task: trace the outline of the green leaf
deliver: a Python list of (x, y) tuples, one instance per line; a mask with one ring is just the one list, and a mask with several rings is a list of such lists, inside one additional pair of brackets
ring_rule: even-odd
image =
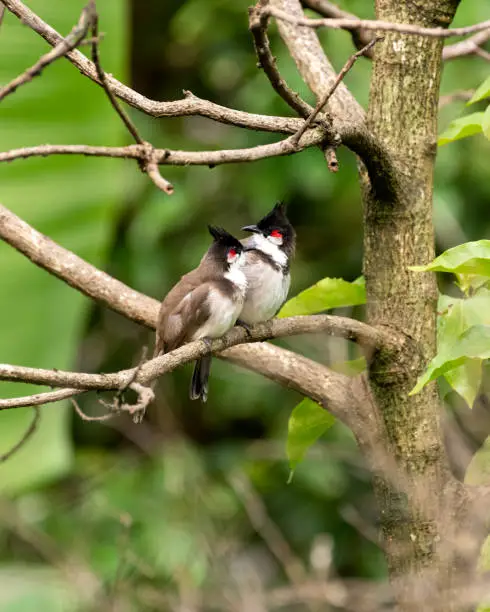
[(288, 425), (287, 452), (291, 469), (292, 471), (300, 463), (309, 447), (335, 423), (335, 417), (315, 402), (308, 398), (306, 398), (294, 408), (291, 414)]
[[(441, 294), (438, 306), (439, 315), (438, 319), (437, 338), (438, 353), (450, 352), (461, 335), (470, 327), (477, 324), (490, 325), (490, 298), (486, 295), (479, 295), (466, 299), (451, 298)], [(470, 408), (472, 407), (480, 386), (482, 374), (482, 359), (468, 359), (463, 365), (445, 373), (445, 377), (450, 386), (460, 395), (464, 398)]]
[(364, 304), (366, 300), (364, 277), (360, 277), (354, 281), (350, 282), (336, 278), (325, 278), (286, 302), (277, 316), (280, 318), (298, 315), (308, 315), (318, 313), (329, 309), (360, 304)]
[(490, 325), (474, 325), (465, 331), (461, 336), (457, 338), (454, 346), (445, 351), (439, 352), (430, 363), (426, 371), (418, 380), (416, 385), (409, 394), (412, 395), (418, 393), (427, 384), (452, 369), (460, 366), (466, 363), (467, 359), (486, 359), (490, 358)]
[[(438, 352), (431, 364), (433, 364), (439, 359), (452, 354), (456, 350), (463, 334), (472, 327), (477, 325), (490, 326), (490, 297), (486, 292), (480, 295), (476, 295), (466, 299), (452, 298), (441, 294), (438, 305), (438, 319), (437, 338)], [(445, 372), (444, 376), (451, 387), (462, 396), (471, 408), (478, 393), (482, 376), (482, 358), (466, 358), (461, 365)]]
[(490, 240), (481, 240), (462, 244), (446, 251), (427, 265), (415, 266), (409, 266), (410, 270), (419, 272), (436, 271), (451, 272), (457, 274), (473, 274), (483, 276), (490, 277)]
[(481, 386), (482, 373), (482, 359), (468, 359), (464, 364), (445, 373), (444, 377), (452, 388), (464, 399), (471, 409)]
[(439, 136), (438, 143), (439, 146), (476, 134), (482, 131), (482, 126), (483, 112), (478, 112), (457, 119), (451, 122), (447, 129)]
[(486, 138), (490, 140), (490, 105), (489, 105), (484, 113), (484, 115), (482, 121), (482, 127), (483, 133)]
[(467, 106), (475, 103), (485, 98), (490, 96), (490, 75), (476, 90), (471, 99), (467, 102)]

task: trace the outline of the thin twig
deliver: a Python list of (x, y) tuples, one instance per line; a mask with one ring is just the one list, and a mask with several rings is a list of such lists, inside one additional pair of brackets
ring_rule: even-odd
[(104, 415), (94, 416), (90, 416), (83, 412), (79, 405), (77, 401), (73, 397), (69, 399), (74, 409), (82, 420), (90, 422), (102, 422), (110, 420), (114, 416), (114, 413), (109, 413)]
[(66, 399), (83, 393), (86, 391), (79, 389), (68, 388), (64, 389), (25, 396), (6, 399), (0, 399), (0, 411), (5, 409), (30, 406), (38, 406)]
[[(200, 98), (188, 91), (184, 91), (184, 99), (172, 101), (157, 101), (149, 99), (120, 82), (112, 76), (105, 74), (113, 94), (133, 107), (153, 117), (169, 117), (200, 116), (205, 117), (217, 122), (242, 128), (269, 132), (290, 134), (296, 132), (301, 122), (300, 119), (255, 114), (228, 108)], [(63, 38), (58, 32), (43, 20), (20, 0), (3, 0), (8, 10), (39, 35), (53, 47), (62, 42)], [(78, 50), (75, 49), (66, 54), (66, 58), (85, 76), (102, 86), (96, 68), (92, 62)]]
[(460, 36), (464, 36), (474, 33), (481, 32), (490, 28), (490, 20), (469, 26), (449, 29), (443, 28), (426, 28), (410, 24), (402, 24), (376, 20), (346, 19), (348, 18), (334, 19), (314, 19), (297, 17), (279, 9), (268, 6), (262, 10), (266, 14), (295, 25), (314, 28), (320, 28), (325, 27), (335, 29), (344, 29), (349, 30), (362, 28), (375, 31), (380, 30), (412, 35), (426, 36), (437, 38), (446, 38)]
[(23, 435), (19, 441), (8, 451), (0, 456), (0, 463), (4, 462), (11, 458), (15, 453), (21, 449), (32, 436), (35, 432), (37, 428), (40, 418), (40, 411), (38, 406), (33, 406), (34, 413), (33, 418), (31, 422)]
[(455, 59), (473, 54), (479, 55), (481, 45), (490, 40), (490, 29), (478, 33), (465, 40), (444, 47), (442, 56), (444, 61)]
[(144, 363), (146, 362), (148, 354), (148, 347), (144, 345), (142, 352), (139, 362), (133, 370), (127, 381), (121, 385), (116, 395), (118, 398), (122, 398), (125, 391), (130, 388), (133, 383), (135, 383), (138, 376)]
[(486, 61), (490, 61), (490, 53), (484, 50), (479, 47), (476, 47), (474, 50), (474, 54), (486, 60)]
[(116, 96), (112, 93), (111, 88), (104, 71), (101, 65), (97, 41), (98, 35), (98, 13), (97, 13), (95, 0), (90, 0), (89, 5), (94, 15), (91, 28), (94, 39), (92, 46), (92, 58), (96, 71), (99, 80), (111, 104), (134, 139), (139, 144), (143, 144), (144, 141), (139, 134), (137, 129), (127, 114), (118, 103)]
[(313, 111), (305, 121), (293, 138), (299, 141), (305, 132), (310, 126), (324, 107), (337, 88), (358, 58), (362, 56), (375, 45), (378, 41), (382, 40), (382, 37), (376, 36), (363, 48), (355, 53), (350, 57), (342, 68), (329, 90), (325, 94), (320, 100)]
[(271, 53), (269, 40), (267, 34), (268, 17), (262, 9), (260, 1), (258, 5), (249, 8), (249, 28), (253, 36), (255, 49), (258, 59), (258, 65), (263, 69), (269, 80), (273, 88), (290, 107), (294, 110), (302, 117), (307, 118), (311, 113), (313, 108), (308, 104), (295, 92), (289, 87), (279, 72), (276, 65), (276, 60)]
[[(303, 138), (298, 142), (291, 136), (277, 142), (248, 148), (212, 151), (184, 151), (164, 149), (153, 149), (153, 159), (160, 165), (186, 166), (191, 165), (206, 165), (212, 167), (223, 164), (256, 161), (272, 157), (290, 155), (302, 150), (331, 140), (321, 125), (304, 134)], [(32, 157), (54, 155), (80, 155), (102, 157), (134, 159), (146, 162), (148, 155), (146, 143), (142, 145), (131, 145), (119, 147), (80, 145), (42, 145), (11, 150), (0, 153), (0, 162), (6, 162)]]
[[(302, 0), (302, 5), (313, 10), (327, 18), (337, 18), (358, 19), (357, 16), (341, 9), (336, 5), (328, 0)], [(352, 38), (355, 47), (359, 50), (366, 46), (372, 38), (371, 32), (359, 28), (357, 28), (348, 30)], [(371, 52), (369, 49), (365, 54), (365, 56), (371, 58), (372, 56)]]
[(456, 101), (466, 101), (470, 100), (476, 90), (459, 90), (452, 93), (440, 96), (439, 101), (439, 109), (444, 107), (447, 105), (452, 103)]
[[(152, 145), (150, 145), (150, 150), (145, 160), (142, 160), (141, 166), (143, 171), (146, 172), (149, 177), (158, 188), (169, 195), (172, 195), (174, 191), (173, 185), (161, 175), (158, 165), (160, 156), (158, 150), (154, 149)], [(166, 155), (167, 151), (163, 154)]]
[[(135, 368), (131, 371), (127, 381), (123, 382), (114, 396), (112, 402), (106, 402), (100, 399), (99, 402), (114, 414), (126, 411), (132, 415), (135, 423), (142, 423), (147, 408), (154, 399), (154, 393), (153, 388), (139, 384), (136, 380), (147, 357), (149, 347), (145, 346), (142, 351), (142, 355), (139, 362)], [(131, 404), (123, 402), (124, 392), (129, 389), (135, 391), (139, 397), (135, 404)]]
[(100, 82), (112, 106), (137, 144), (141, 145), (145, 156), (140, 158), (140, 167), (149, 177), (158, 188), (170, 196), (174, 190), (173, 185), (162, 176), (157, 165), (157, 154), (152, 144), (144, 141), (135, 125), (119, 103), (111, 88), (110, 84), (104, 71), (101, 66), (100, 57), (98, 46), (98, 17), (95, 0), (90, 0), (90, 5), (94, 13), (94, 17), (92, 25), (92, 33), (94, 40), (92, 44), (92, 59)]
[[(83, 41), (94, 18), (92, 7), (90, 2), (82, 11), (79, 21), (65, 38), (49, 52), (41, 57), (36, 63), (14, 79), (0, 90), (0, 101), (8, 95), (16, 91), (17, 88), (24, 84), (29, 82), (36, 76), (40, 75), (44, 68), (76, 47)], [(6, 6), (0, 3), (0, 23)]]
[[(490, 29), (478, 33), (466, 40), (453, 44), (444, 47), (442, 56), (444, 61), (451, 60), (473, 54), (480, 55), (479, 46), (490, 39)], [(328, 0), (302, 0), (302, 4), (327, 18), (335, 18), (355, 20), (361, 21), (357, 16), (341, 9), (336, 5)], [(361, 28), (351, 29), (353, 28), (346, 29), (350, 34), (357, 49), (360, 49), (370, 41), (373, 35), (370, 31)], [(367, 52), (365, 56), (371, 58), (373, 53)], [(483, 54), (487, 53), (483, 50)]]

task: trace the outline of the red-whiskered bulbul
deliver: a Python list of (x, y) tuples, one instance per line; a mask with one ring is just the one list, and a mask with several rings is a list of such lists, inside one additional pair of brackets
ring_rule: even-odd
[(243, 227), (243, 231), (252, 232), (252, 236), (242, 241), (245, 248), (243, 256), (244, 261), (243, 268), (247, 281), (247, 290), (244, 305), (239, 317), (239, 322), (247, 326), (270, 319), (276, 314), (286, 300), (290, 285), (290, 262), (294, 254), (295, 244), (295, 232), (286, 215), (286, 205), (280, 201), (269, 213), (256, 224)]
[[(243, 306), (247, 283), (246, 278), (242, 270), (244, 248), (241, 242), (222, 228), (207, 226), (214, 240), (212, 244), (201, 260), (199, 266), (182, 277), (166, 296), (161, 305), (157, 326), (156, 342), (154, 356), (170, 351), (186, 343), (202, 339), (207, 340), (220, 337), (234, 326)], [(190, 398), (206, 402), (208, 393), (208, 380), (211, 363), (211, 354), (207, 354), (196, 361), (190, 388)]]

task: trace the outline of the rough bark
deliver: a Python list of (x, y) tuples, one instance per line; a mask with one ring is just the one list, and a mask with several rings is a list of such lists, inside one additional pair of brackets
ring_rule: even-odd
[[(370, 325), (394, 328), (411, 340), (412, 349), (396, 356), (379, 353), (371, 366), (370, 381), (375, 403), (384, 420), (387, 447), (396, 460), (397, 474), (387, 478), (380, 465), (375, 465), (375, 489), (380, 509), (390, 574), (396, 590), (400, 607), (403, 611), (422, 609), (429, 600), (431, 611), (456, 609), (444, 594), (450, 588), (456, 550), (448, 554), (447, 539), (452, 537), (451, 516), (445, 516), (454, 492), (444, 450), (440, 422), (440, 405), (435, 384), (413, 397), (408, 396), (417, 376), (435, 352), (437, 287), (434, 275), (412, 273), (407, 266), (429, 262), (434, 256), (434, 242), (432, 212), (433, 175), (436, 150), (438, 94), (441, 71), (442, 40), (388, 33), (375, 50), (367, 125), (390, 154), (397, 180), (393, 191), (387, 198), (373, 193), (366, 181), (364, 187), (365, 233), (364, 273), (366, 278), (368, 305), (367, 314)], [(433, 0), (421, 2), (394, 0), (376, 0), (377, 19), (435, 27), (450, 25), (458, 3), (454, 0)], [(391, 484), (396, 481), (405, 483), (402, 492)]]

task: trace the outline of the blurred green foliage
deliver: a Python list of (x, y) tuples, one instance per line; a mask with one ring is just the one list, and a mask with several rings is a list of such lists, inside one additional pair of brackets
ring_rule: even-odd
[[(285, 445), (289, 414), (301, 397), (256, 375), (214, 359), (208, 404), (201, 406), (187, 400), (190, 365), (162, 379), (156, 401), (141, 426), (121, 417), (104, 425), (75, 420), (65, 405), (43, 407), (41, 427), (23, 451), (0, 467), (0, 488), (6, 495), (0, 502), (0, 608), (7, 611), (82, 610), (177, 610), (176, 602), (222, 597), (229, 590), (236, 595), (257, 585), (268, 590), (287, 583), (283, 566), (274, 558), (266, 541), (255, 532), (242, 501), (229, 482), (232, 471), (243, 470), (268, 513), (312, 578), (324, 578), (313, 554), (328, 540), (332, 551), (331, 575), (381, 578), (385, 573), (383, 556), (361, 525), (375, 526), (376, 514), (368, 475), (350, 433), (339, 422), (329, 429), (298, 468), (290, 486)], [(277, 199), (286, 200), (299, 238), (291, 296), (327, 277), (355, 280), (362, 272), (362, 209), (354, 155), (341, 148), (339, 174), (329, 174), (320, 151), (310, 150), (295, 156), (234, 166), (163, 168), (163, 173), (177, 188), (172, 198), (160, 193), (130, 162), (66, 157), (20, 161), (0, 166), (1, 202), (44, 233), (139, 290), (161, 299), (175, 281), (196, 264), (209, 242), (206, 226), (210, 221), (237, 233), (240, 227), (261, 217)], [(99, 1), (103, 67), (151, 99), (180, 99), (183, 89), (225, 105), (258, 113), (291, 114), (258, 69), (247, 25), (247, 1), (198, 0)], [(139, 362), (143, 346), (154, 341), (145, 330), (94, 304), (25, 260), (6, 245), (0, 245), (1, 298), (0, 305), (0, 361), (35, 366), (111, 371)], [(123, 144), (130, 141), (101, 91), (62, 59), (1, 103), (2, 149), (45, 143)], [(435, 196), (436, 239), (439, 252), (465, 241), (489, 237), (488, 140), (471, 137), (439, 149)], [(243, 147), (272, 141), (277, 137), (217, 124), (202, 118), (155, 119), (130, 111), (144, 137), (157, 146), (191, 150)], [(12, 16), (7, 14), (0, 30), (0, 80), (4, 83), (35, 61), (48, 46)], [(346, 343), (325, 336), (283, 339), (278, 344), (329, 364), (337, 364), (358, 356)], [(446, 64), (441, 92), (477, 87), (487, 76), (487, 65), (480, 58), (466, 58)], [(83, 3), (34, 0), (28, 4), (59, 31), (68, 32), (77, 20)], [(0, 413), (0, 452), (11, 446), (31, 417), (30, 412), (17, 410)], [(284, 78), (308, 101), (313, 101), (272, 27), (272, 45)], [(335, 66), (339, 69), (353, 50), (348, 33), (326, 31), (319, 34)], [(368, 104), (370, 61), (360, 60), (345, 80), (362, 104)], [(485, 4), (467, 2), (462, 2), (455, 26), (485, 20)], [(373, 17), (371, 2), (343, 1), (343, 7), (364, 17)], [(441, 130), (461, 114), (461, 103), (441, 109)], [(89, 415), (102, 410), (93, 394), (79, 401)], [(30, 393), (33, 388), (2, 384), (1, 395)], [(362, 306), (340, 312), (362, 317)], [(485, 101), (474, 104), (476, 113), (485, 110)]]

